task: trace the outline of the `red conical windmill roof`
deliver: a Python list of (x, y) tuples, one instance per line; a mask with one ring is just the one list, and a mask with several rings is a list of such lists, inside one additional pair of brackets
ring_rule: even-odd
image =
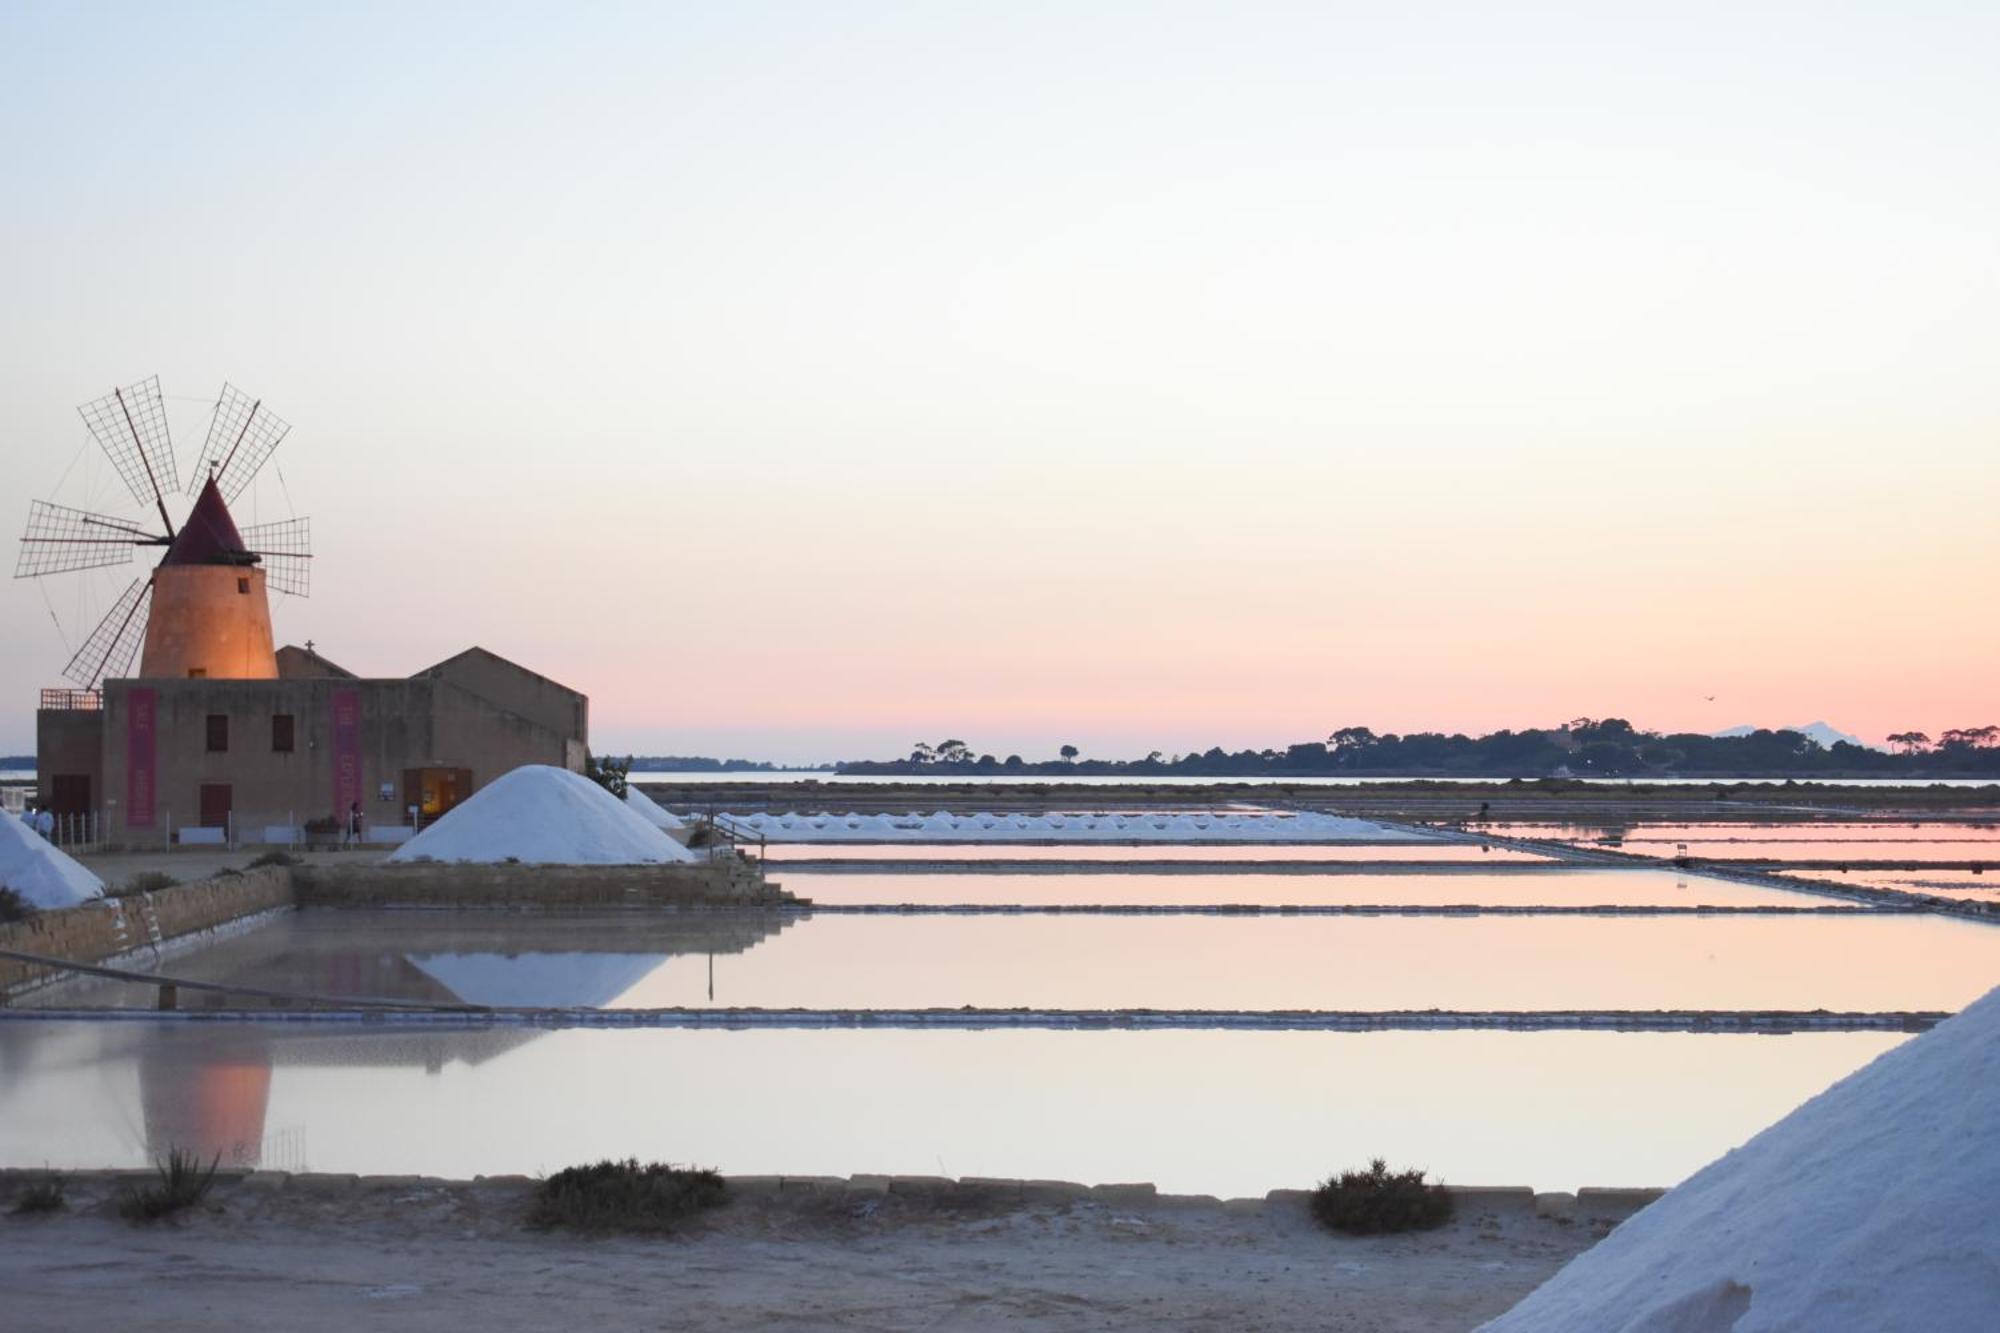
[(246, 564), (255, 562), (256, 557), (248, 551), (213, 478), (209, 478), (161, 564), (167, 565), (210, 564)]

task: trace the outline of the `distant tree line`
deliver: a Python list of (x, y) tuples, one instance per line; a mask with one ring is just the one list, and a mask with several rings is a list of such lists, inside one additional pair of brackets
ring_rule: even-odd
[(1556, 728), (1499, 731), (1478, 737), (1443, 733), (1379, 734), (1365, 726), (1340, 727), (1324, 739), (1291, 744), (1282, 749), (1226, 751), (1220, 747), (1169, 756), (1156, 749), (1143, 758), (1118, 760), (1083, 759), (1076, 745), (1062, 745), (1058, 759), (1034, 761), (977, 752), (962, 739), (916, 743), (907, 759), (839, 763), (837, 772), (857, 775), (982, 774), (1156, 776), (1550, 777), (1555, 776), (1631, 778), (1690, 777), (1740, 778), (1775, 777), (2000, 778), (2000, 728), (1988, 726), (1951, 729), (1935, 738), (1913, 730), (1890, 735), (1890, 752), (1838, 741), (1829, 747), (1798, 731), (1764, 729), (1732, 737), (1640, 730), (1624, 719), (1579, 717)]
[(834, 765), (813, 765), (781, 764), (737, 758), (665, 755), (661, 756), (631, 756), (628, 762), (633, 772), (723, 772), (832, 771)]

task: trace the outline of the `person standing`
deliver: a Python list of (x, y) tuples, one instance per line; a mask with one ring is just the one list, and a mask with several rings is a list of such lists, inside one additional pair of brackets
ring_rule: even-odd
[(53, 842), (55, 831), (55, 818), (52, 811), (45, 805), (38, 809), (35, 816), (37, 832), (47, 841)]
[(358, 844), (362, 841), (363, 825), (363, 813), (359, 802), (353, 802), (346, 818), (346, 843)]

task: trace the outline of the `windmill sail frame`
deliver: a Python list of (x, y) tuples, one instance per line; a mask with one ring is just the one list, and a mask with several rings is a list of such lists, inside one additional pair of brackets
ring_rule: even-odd
[(165, 544), (167, 538), (146, 531), (130, 520), (37, 500), (31, 502), (28, 524), (20, 540), (21, 545), (14, 577), (21, 578), (37, 577), (129, 563), (140, 546)]
[(164, 401), (157, 375), (80, 406), (78, 412), (139, 505), (156, 507), (169, 530), (173, 526), (165, 508), (164, 493), (178, 488), (178, 473)]
[(309, 518), (302, 517), (242, 528), (241, 534), (244, 544), (258, 559), (265, 572), (267, 586), (273, 590), (299, 597), (309, 597), (312, 554), (310, 538)]
[(220, 394), (198, 462), (188, 478), (186, 493), (193, 496), (212, 474), (225, 501), (233, 502), (289, 432), (289, 424), (265, 408), (261, 399), (254, 399), (226, 382)]
[(124, 591), (64, 668), (63, 675), (86, 690), (95, 690), (103, 679), (126, 674), (138, 650), (146, 628), (153, 584), (152, 575), (148, 574), (136, 580)]

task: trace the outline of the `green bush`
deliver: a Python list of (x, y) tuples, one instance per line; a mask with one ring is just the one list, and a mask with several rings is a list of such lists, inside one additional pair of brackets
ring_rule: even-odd
[(0, 924), (24, 920), (33, 915), (36, 909), (22, 894), (11, 888), (0, 886)]
[(1452, 1197), (1442, 1184), (1425, 1184), (1423, 1170), (1390, 1173), (1383, 1159), (1375, 1158), (1366, 1171), (1349, 1171), (1323, 1182), (1312, 1194), (1311, 1207), (1314, 1217), (1330, 1229), (1354, 1235), (1370, 1235), (1439, 1228), (1452, 1218), (1454, 1206)]
[(47, 1179), (29, 1184), (17, 1195), (11, 1211), (15, 1215), (25, 1216), (51, 1213), (62, 1209), (66, 1202), (64, 1182), (60, 1176), (52, 1176)]
[(173, 1147), (158, 1167), (158, 1180), (146, 1185), (129, 1187), (119, 1202), (119, 1214), (130, 1222), (150, 1222), (166, 1217), (199, 1203), (210, 1191), (219, 1160), (219, 1153), (204, 1168), (194, 1153)]
[(288, 852), (281, 850), (273, 850), (262, 853), (249, 863), (249, 868), (254, 869), (273, 866), (289, 867), (299, 864), (298, 859)]
[(114, 890), (107, 890), (113, 896), (121, 896), (157, 892), (177, 885), (179, 881), (172, 876), (160, 871), (142, 871), (131, 876)]
[(642, 1165), (634, 1159), (568, 1168), (538, 1183), (527, 1218), (528, 1225), (540, 1229), (566, 1227), (580, 1230), (663, 1233), (702, 1210), (715, 1207), (726, 1201), (726, 1184), (712, 1169), (678, 1167), (657, 1163)]

